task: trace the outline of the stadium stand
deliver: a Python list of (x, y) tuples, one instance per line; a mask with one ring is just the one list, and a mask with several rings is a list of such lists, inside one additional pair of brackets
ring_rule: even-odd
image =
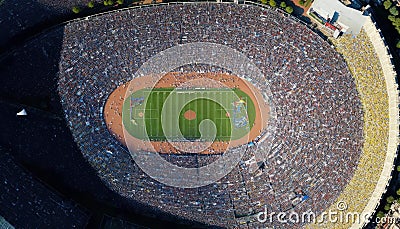
[[(110, 188), (127, 197), (144, 202), (155, 208), (189, 219), (219, 226), (263, 226), (252, 217), (266, 207), (276, 212), (283, 211), (303, 212), (310, 209), (318, 214), (334, 203), (355, 172), (359, 162), (363, 141), (363, 110), (356, 86), (344, 60), (327, 42), (288, 15), (276, 10), (247, 5), (200, 3), (196, 4), (172, 4), (122, 10), (75, 21), (65, 26), (62, 56), (59, 75), (59, 92), (70, 128), (83, 154)], [(156, 53), (178, 44), (197, 41), (220, 43), (236, 49), (246, 54), (263, 72), (265, 76), (254, 76), (255, 86), (263, 91), (268, 84), (271, 91), (271, 103), (276, 109), (276, 120), (265, 131), (272, 138), (254, 147), (241, 146), (231, 150), (246, 150), (246, 154), (239, 165), (227, 176), (214, 184), (194, 189), (171, 188), (155, 181), (142, 172), (131, 159), (129, 153), (107, 130), (101, 112), (108, 94), (118, 86), (126, 82), (143, 63)], [(220, 155), (171, 155), (167, 159), (186, 167), (196, 167), (210, 163)], [(247, 162), (256, 154), (262, 154), (265, 168), (251, 174)], [(298, 204), (292, 200), (293, 193), (304, 193), (310, 198)], [(195, 17), (200, 14), (206, 17)]]
[[(345, 212), (354, 212), (358, 213), (362, 216), (372, 216), (376, 209), (380, 201), (382, 196), (386, 191), (394, 165), (394, 160), (397, 155), (397, 147), (399, 143), (399, 121), (398, 114), (399, 96), (398, 86), (395, 80), (396, 75), (387, 50), (381, 37), (371, 18), (368, 19), (361, 33), (355, 37), (347, 35), (333, 41), (337, 49), (344, 57), (355, 80), (364, 109), (364, 143), (363, 152), (356, 172), (351, 180), (338, 199), (338, 201), (343, 201), (347, 204), (347, 208)], [(344, 228), (358, 228), (368, 223), (371, 217), (360, 217), (360, 221), (344, 223), (340, 226)], [(335, 204), (328, 209), (333, 210), (337, 207)], [(327, 224), (327, 228), (335, 226)]]
[(73, 202), (55, 193), (38, 180), (33, 177), (17, 164), (13, 160), (4, 148), (0, 148), (0, 180), (2, 184), (0, 187), (0, 204), (1, 202), (0, 214), (12, 224), (10, 225), (16, 225), (20, 228), (50, 228), (56, 225), (59, 228), (85, 227), (89, 219), (87, 211)]

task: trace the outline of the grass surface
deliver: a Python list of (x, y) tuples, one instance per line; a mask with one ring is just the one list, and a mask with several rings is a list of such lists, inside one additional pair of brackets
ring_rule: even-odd
[[(239, 89), (184, 89), (164, 88), (155, 88), (153, 89), (145, 89), (139, 90), (130, 95), (124, 102), (123, 109), (123, 124), (129, 134), (139, 139), (145, 140), (162, 141), (169, 139), (170, 141), (195, 140), (200, 139), (210, 141), (226, 141), (238, 139), (246, 135), (250, 130), (254, 123), (256, 113), (254, 103), (248, 95)], [(189, 110), (196, 112), (196, 119), (189, 120), (184, 117), (185, 112)], [(246, 103), (238, 103), (241, 100)], [(131, 100), (137, 102), (133, 102), (131, 107)], [(142, 103), (139, 98), (143, 99)]]

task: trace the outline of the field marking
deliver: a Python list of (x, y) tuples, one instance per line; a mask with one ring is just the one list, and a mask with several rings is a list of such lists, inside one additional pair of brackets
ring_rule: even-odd
[[(153, 90), (149, 89), (137, 94), (139, 96), (147, 94), (147, 103), (136, 106), (131, 106), (135, 112), (133, 112), (136, 119), (138, 115), (134, 113), (140, 111), (145, 113), (143, 118), (139, 117), (142, 126), (149, 127), (152, 131), (147, 130), (146, 132), (151, 134), (152, 138), (165, 138), (164, 132), (162, 127), (163, 123), (159, 124), (162, 119), (159, 115), (165, 105), (159, 105), (161, 101), (165, 101), (170, 95), (173, 92), (177, 94), (187, 94), (183, 96), (175, 96), (174, 101), (176, 103), (171, 103), (170, 107), (182, 104), (183, 108), (188, 105), (184, 110), (195, 110), (198, 119), (204, 120), (206, 116), (215, 123), (219, 123), (216, 130), (218, 138), (222, 141), (227, 137), (232, 138), (232, 129), (233, 125), (232, 121), (232, 117), (226, 117), (226, 113), (232, 114), (235, 109), (229, 109), (235, 101), (235, 97), (226, 95), (234, 92), (236, 96), (243, 97), (242, 95), (231, 90), (221, 91), (205, 90), (207, 91), (197, 90), (176, 91), (168, 89), (169, 90)], [(200, 138), (198, 125), (200, 121), (194, 125), (188, 125), (187, 120), (181, 117), (184, 111), (180, 111), (178, 118), (178, 128), (166, 133), (172, 135), (179, 133), (175, 131), (180, 130), (182, 135), (191, 137)], [(248, 112), (248, 95), (244, 93), (246, 103), (245, 107), (246, 115)], [(167, 111), (167, 115), (173, 117), (173, 108), (166, 107)], [(166, 128), (172, 128), (175, 124), (172, 122), (166, 122)], [(190, 103), (197, 99), (204, 99), (194, 107), (195, 103)], [(207, 102), (208, 99), (214, 103)], [(250, 121), (247, 114), (246, 119)], [(210, 131), (208, 127), (206, 131)], [(157, 126), (156, 130), (153, 129)], [(229, 132), (230, 134), (224, 134)]]

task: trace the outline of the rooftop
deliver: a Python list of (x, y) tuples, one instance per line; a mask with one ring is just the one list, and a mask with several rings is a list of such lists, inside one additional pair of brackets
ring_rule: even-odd
[(338, 0), (315, 0), (312, 5), (310, 9), (318, 13), (318, 14), (326, 19), (331, 18), (331, 23), (335, 23), (339, 24), (342, 28), (342, 32), (344, 33), (356, 35), (359, 33), (366, 20), (367, 16), (364, 16), (361, 11), (348, 7), (344, 5)]

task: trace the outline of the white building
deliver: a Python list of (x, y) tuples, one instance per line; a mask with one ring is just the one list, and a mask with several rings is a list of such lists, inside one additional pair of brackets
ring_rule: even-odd
[(309, 9), (308, 14), (313, 17), (317, 17), (317, 20), (323, 23), (326, 27), (330, 29), (334, 32), (337, 30), (346, 34), (350, 34), (357, 35), (360, 31), (366, 20), (368, 16), (363, 15), (363, 12), (346, 6), (338, 0), (315, 0)]

